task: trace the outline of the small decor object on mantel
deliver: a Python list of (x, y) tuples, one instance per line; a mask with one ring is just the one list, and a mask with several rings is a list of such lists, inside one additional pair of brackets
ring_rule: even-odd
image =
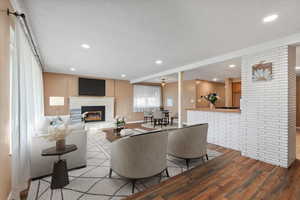
[(119, 133), (125, 126), (126, 122), (125, 123), (125, 118), (120, 116), (118, 116), (115, 118), (116, 122), (116, 127)]
[(65, 139), (69, 134), (71, 131), (69, 130), (67, 125), (63, 123), (53, 126), (49, 126), (48, 129), (48, 134), (43, 137), (49, 140), (47, 141), (56, 141), (56, 149), (59, 150), (64, 150), (65, 148)]
[(221, 98), (215, 93), (211, 93), (206, 96), (201, 96), (201, 98), (203, 98), (209, 102), (210, 104), (210, 109), (215, 109), (215, 106), (216, 102)]
[(272, 63), (264, 63), (264, 61), (263, 61), (258, 64), (253, 65), (252, 68), (252, 77), (253, 81), (265, 81), (272, 80)]

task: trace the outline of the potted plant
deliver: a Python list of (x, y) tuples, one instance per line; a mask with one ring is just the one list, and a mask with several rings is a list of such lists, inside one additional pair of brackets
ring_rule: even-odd
[(118, 116), (114, 119), (116, 120), (115, 124), (116, 123), (117, 132), (119, 132), (125, 127), (126, 121), (125, 123), (125, 118), (120, 116)]
[(210, 109), (215, 109), (215, 106), (216, 102), (221, 98), (215, 93), (211, 93), (206, 96), (202, 96), (202, 98), (206, 99), (210, 104)]

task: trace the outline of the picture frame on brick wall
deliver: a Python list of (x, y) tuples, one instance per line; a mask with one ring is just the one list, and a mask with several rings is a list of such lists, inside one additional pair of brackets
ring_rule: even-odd
[(272, 72), (272, 62), (267, 63), (263, 63), (265, 62), (263, 61), (258, 64), (253, 65), (252, 68), (252, 80), (255, 81), (268, 81), (273, 79)]

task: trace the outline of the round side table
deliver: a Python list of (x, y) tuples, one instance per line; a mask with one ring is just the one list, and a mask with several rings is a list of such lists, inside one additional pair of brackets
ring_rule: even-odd
[(70, 145), (66, 145), (64, 150), (57, 150), (56, 147), (53, 147), (43, 150), (41, 155), (44, 156), (58, 156), (58, 161), (54, 163), (53, 168), (53, 170), (51, 182), (51, 195), (50, 199), (52, 199), (53, 193), (53, 189), (61, 189), (61, 195), (63, 200), (63, 197), (62, 188), (69, 184), (69, 179), (67, 166), (67, 162), (65, 159), (61, 159), (61, 156), (68, 153), (75, 151), (78, 149), (76, 145), (72, 144)]

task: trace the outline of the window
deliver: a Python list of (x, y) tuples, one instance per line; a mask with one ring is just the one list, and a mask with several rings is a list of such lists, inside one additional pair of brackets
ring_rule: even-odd
[(152, 110), (159, 109), (161, 105), (161, 90), (160, 86), (152, 86), (138, 85), (134, 85), (134, 112), (141, 112), (148, 111)]
[(60, 97), (50, 96), (49, 99), (49, 105), (52, 106), (64, 106), (64, 97)]

